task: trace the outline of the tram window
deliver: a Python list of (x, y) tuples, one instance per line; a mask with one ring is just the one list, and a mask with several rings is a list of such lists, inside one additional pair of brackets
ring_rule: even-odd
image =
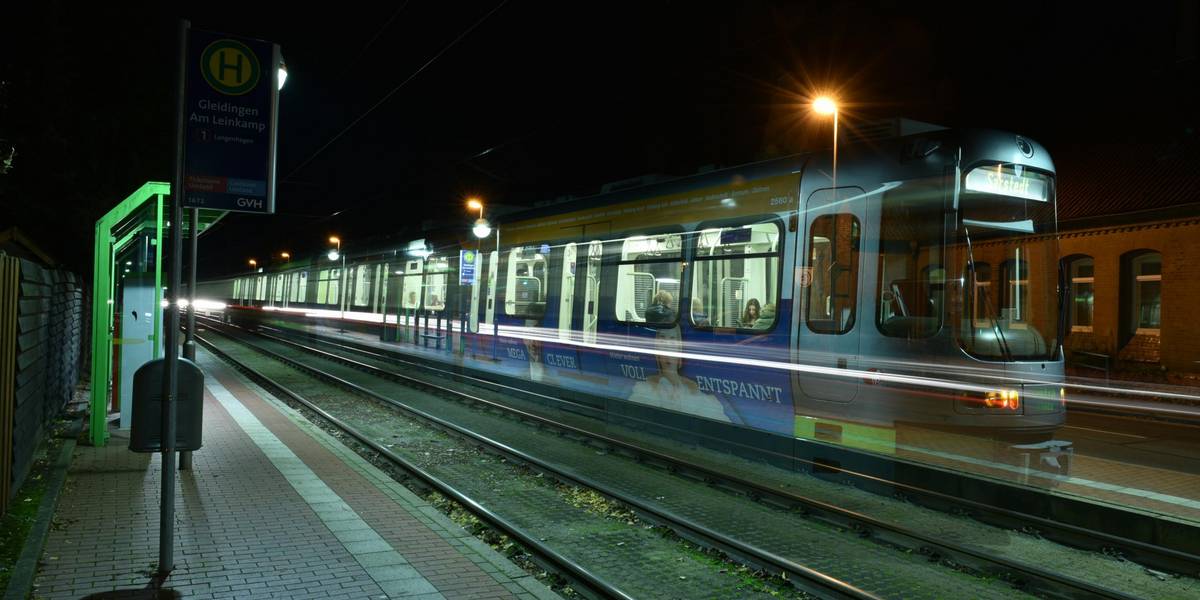
[(689, 317), (693, 326), (701, 328), (722, 327), (764, 332), (772, 328), (776, 322), (779, 291), (780, 227), (778, 223), (769, 222), (735, 227), (707, 229), (698, 232), (694, 262)]
[(967, 279), (970, 283), (971, 295), (971, 311), (972, 319), (976, 328), (990, 328), (992, 324), (989, 317), (995, 310), (995, 300), (991, 291), (991, 269), (990, 264), (975, 262), (973, 271), (968, 265)]
[(541, 319), (544, 315), (546, 308), (547, 267), (550, 247), (544, 244), (539, 247), (529, 246), (520, 247), (510, 250), (507, 260), (507, 272), (505, 289), (505, 315), (529, 319)]
[(403, 272), (401, 296), (401, 307), (406, 310), (415, 310), (419, 308), (421, 303), (422, 289), (422, 277), (424, 262), (420, 259), (407, 261)]
[(273, 294), (274, 302), (282, 302), (284, 295), (284, 287), (285, 274), (280, 274), (274, 277), (274, 287)]
[(264, 301), (267, 299), (267, 276), (263, 275), (258, 277), (257, 276), (255, 300)]
[(233, 286), (233, 298), (238, 300), (241, 296), (241, 279), (234, 279)]
[(291, 303), (297, 302), (297, 291), (299, 279), (298, 280), (299, 272), (294, 272), (286, 275), (287, 281), (287, 289), (286, 294), (288, 302)]
[(1012, 327), (1019, 328), (1024, 327), (1029, 313), (1028, 306), (1029, 294), (1028, 263), (1023, 260), (1007, 260), (1002, 266), (1005, 285), (1000, 312), (1001, 320), (1010, 323)]
[(353, 305), (360, 307), (368, 306), (370, 299), (371, 282), (375, 265), (359, 265), (355, 270), (353, 297)]
[(618, 322), (644, 324), (654, 326), (669, 326), (677, 323), (683, 270), (682, 253), (682, 237), (679, 233), (644, 236), (634, 236), (623, 240), (621, 259), (619, 264), (615, 304), (615, 317)]
[(307, 277), (307, 272), (301, 271), (298, 275), (298, 282), (295, 293), (296, 297), (294, 301), (302, 303), (307, 301), (307, 288), (308, 284)]
[(885, 336), (911, 338), (930, 337), (941, 328), (944, 301), (945, 273), (942, 261), (944, 238), (944, 211), (941, 187), (936, 185), (907, 184), (882, 197), (876, 322), (877, 328)]
[(338, 302), (340, 282), (340, 269), (335, 268), (331, 269), (324, 269), (318, 272), (318, 282), (316, 302), (320, 304), (335, 304)]
[(441, 311), (445, 309), (446, 305), (447, 284), (449, 268), (449, 264), (447, 258), (432, 258), (426, 264), (424, 290), (424, 305), (427, 310)]
[(1077, 332), (1093, 332), (1094, 288), (1094, 259), (1090, 257), (1080, 257), (1071, 261), (1069, 266), (1071, 302), (1071, 330)]
[(861, 225), (854, 215), (843, 213), (819, 216), (812, 222), (809, 241), (810, 253), (808, 264), (811, 274), (807, 297), (807, 324), (814, 333), (839, 334), (848, 332), (854, 327), (857, 294)]

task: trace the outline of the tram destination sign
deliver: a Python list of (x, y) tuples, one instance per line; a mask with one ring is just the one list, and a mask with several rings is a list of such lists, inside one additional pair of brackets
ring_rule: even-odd
[(193, 29), (189, 31), (184, 108), (184, 207), (269, 214), (274, 213), (278, 92), (279, 46), (268, 42)]

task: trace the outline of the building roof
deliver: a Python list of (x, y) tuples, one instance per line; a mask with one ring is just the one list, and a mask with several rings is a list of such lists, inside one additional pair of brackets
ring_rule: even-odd
[(1194, 142), (1189, 144), (1159, 145), (1118, 144), (1086, 145), (1057, 149), (1055, 155), (1058, 183), (1058, 217), (1064, 229), (1092, 226), (1112, 221), (1141, 222), (1200, 214), (1200, 145)]

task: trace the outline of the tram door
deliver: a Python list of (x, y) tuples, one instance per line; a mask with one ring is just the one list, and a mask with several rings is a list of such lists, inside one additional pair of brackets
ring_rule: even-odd
[(577, 243), (568, 243), (564, 248), (561, 268), (560, 297), (558, 324), (559, 339), (569, 340), (571, 335), (577, 266)]
[(488, 270), (486, 303), (485, 310), (485, 323), (490, 325), (494, 323), (495, 313), (496, 282), (498, 270), (498, 265), (499, 253), (494, 251), (490, 253)]
[(603, 243), (599, 241), (593, 241), (588, 244), (585, 287), (584, 294), (583, 319), (583, 338), (586, 343), (594, 343), (596, 339), (597, 329), (599, 318), (599, 300), (601, 268), (603, 252)]
[[(804, 236), (799, 242), (801, 251), (797, 253), (796, 297), (799, 308), (797, 358), (801, 368), (796, 374), (798, 386), (804, 396), (821, 401), (845, 403), (854, 401), (862, 378), (851, 374), (859, 369), (859, 330), (871, 318), (856, 314), (863, 273), (861, 266), (866, 204), (862, 189), (854, 186), (801, 191), (807, 194)], [(803, 366), (815, 367), (806, 371)]]
[(483, 278), (481, 273), (482, 253), (477, 251), (473, 254), (475, 265), (475, 281), (471, 288), (471, 294), (469, 314), (469, 329), (471, 333), (478, 333), (479, 329), (479, 316), (480, 290), (483, 282)]

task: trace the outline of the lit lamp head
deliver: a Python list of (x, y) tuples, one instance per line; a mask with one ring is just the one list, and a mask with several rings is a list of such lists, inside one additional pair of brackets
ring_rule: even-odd
[(291, 258), (290, 253), (286, 252), (282, 252), (281, 254), (281, 258), (285, 260), (289, 260)]
[(278, 69), (278, 89), (282, 90), (286, 81), (288, 74), (287, 69), (286, 62), (281, 58)]
[(327, 256), (329, 260), (337, 260), (340, 256), (339, 250), (332, 249), (328, 252)]
[(257, 266), (257, 261), (254, 259), (249, 259), (248, 263), (250, 267), (254, 267)]
[(475, 236), (482, 239), (488, 237), (492, 230), (489, 222), (485, 219), (481, 217), (474, 222), (473, 232)]
[(822, 115), (829, 115), (836, 114), (838, 110), (837, 102), (831, 97), (827, 96), (820, 96), (813, 101), (812, 106), (813, 111)]

